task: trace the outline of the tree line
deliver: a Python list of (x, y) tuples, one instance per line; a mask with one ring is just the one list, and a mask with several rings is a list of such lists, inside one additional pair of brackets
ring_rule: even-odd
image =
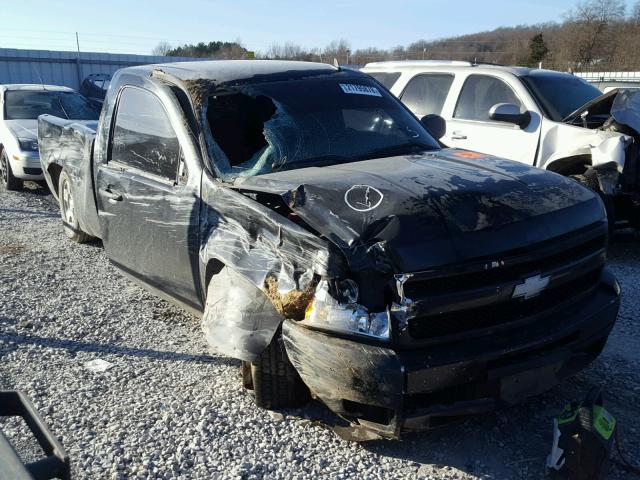
[(550, 69), (576, 71), (603, 70), (640, 70), (640, 0), (627, 11), (624, 0), (580, 0), (573, 8), (565, 13), (563, 21), (511, 27), (502, 27), (489, 31), (436, 40), (419, 40), (405, 46), (400, 45), (389, 49), (369, 48), (352, 49), (348, 41), (343, 39), (333, 41), (323, 48), (308, 49), (294, 43), (272, 44), (265, 52), (251, 52), (244, 47), (241, 41), (190, 44), (174, 47), (162, 41), (154, 50), (153, 54), (226, 59), (260, 58), (317, 61), (331, 63), (336, 60), (341, 64), (362, 65), (369, 62), (391, 60), (430, 59), (462, 60), (510, 65), (542, 66)]

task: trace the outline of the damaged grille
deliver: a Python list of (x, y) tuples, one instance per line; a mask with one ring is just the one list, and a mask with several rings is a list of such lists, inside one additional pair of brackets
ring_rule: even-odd
[[(416, 273), (404, 285), (404, 295), (413, 302), (407, 324), (408, 336), (414, 340), (442, 340), (450, 336), (467, 336), (487, 334), (498, 329), (519, 327), (562, 305), (576, 303), (598, 285), (605, 259), (606, 235), (600, 224), (538, 245), (528, 251), (513, 251), (503, 257), (499, 268), (487, 268), (487, 262), (476, 262), (471, 265), (459, 266), (442, 271)], [(526, 280), (538, 276), (548, 279), (548, 283), (538, 295), (527, 298), (513, 298), (514, 289)]]
[(555, 288), (551, 288), (534, 298), (527, 300), (514, 300), (476, 309), (471, 309), (442, 314), (424, 318), (416, 318), (409, 321), (409, 333), (414, 339), (433, 338), (485, 329), (516, 322), (539, 315), (558, 306), (567, 301), (575, 301), (582, 295), (587, 293), (597, 285), (601, 275), (601, 268), (598, 268), (570, 282)]
[(484, 287), (488, 285), (497, 284), (516, 278), (525, 278), (537, 272), (544, 272), (560, 265), (572, 262), (594, 253), (604, 248), (606, 240), (605, 235), (601, 235), (577, 246), (569, 251), (564, 250), (539, 259), (517, 265), (446, 277), (440, 277), (408, 283), (405, 288), (405, 293), (408, 298), (419, 298), (425, 295), (443, 294), (458, 290), (465, 290)]

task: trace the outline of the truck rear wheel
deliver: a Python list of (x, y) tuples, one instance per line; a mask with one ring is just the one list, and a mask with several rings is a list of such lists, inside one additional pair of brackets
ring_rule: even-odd
[(254, 391), (256, 405), (262, 408), (271, 409), (298, 407), (308, 403), (310, 396), (308, 389), (289, 360), (283, 345), (281, 332), (277, 332), (270, 344), (261, 354), (259, 359), (256, 363), (243, 362), (243, 382), (245, 387)]
[(8, 156), (6, 150), (2, 150), (2, 153), (0, 157), (0, 172), (2, 183), (7, 190), (12, 191), (18, 191), (22, 189), (23, 185), (23, 181), (15, 177), (12, 172)]
[(59, 200), (61, 217), (63, 222), (64, 231), (68, 238), (77, 243), (84, 243), (92, 239), (89, 235), (81, 230), (76, 216), (75, 211), (71, 182), (67, 172), (63, 170), (60, 174), (59, 181), (58, 196)]

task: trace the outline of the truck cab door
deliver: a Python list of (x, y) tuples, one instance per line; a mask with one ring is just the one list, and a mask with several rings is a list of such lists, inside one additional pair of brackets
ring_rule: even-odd
[[(534, 165), (540, 136), (541, 116), (529, 105), (525, 104), (517, 92), (501, 78), (480, 74), (472, 74), (466, 78), (451, 112), (445, 117), (447, 121), (447, 131), (441, 141), (449, 147), (466, 149)], [(520, 126), (510, 123), (491, 119), (489, 113), (492, 107), (501, 103), (513, 104), (530, 113), (530, 122), (525, 126)]]
[(192, 146), (185, 147), (185, 125), (181, 120), (180, 106), (170, 92), (163, 92), (163, 100), (149, 90), (127, 85), (120, 92), (115, 109), (106, 158), (97, 167), (96, 181), (98, 208), (104, 245), (109, 259), (120, 269), (160, 294), (165, 294), (196, 310), (201, 310), (201, 302), (198, 259), (199, 247), (200, 169), (189, 168), (185, 152), (195, 152)]

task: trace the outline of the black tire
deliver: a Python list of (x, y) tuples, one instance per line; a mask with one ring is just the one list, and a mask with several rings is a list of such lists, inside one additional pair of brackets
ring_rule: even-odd
[[(308, 389), (289, 360), (285, 351), (281, 334), (277, 332), (272, 341), (262, 353), (259, 360), (255, 363), (250, 364), (251, 387), (254, 391), (256, 405), (262, 408), (271, 409), (298, 407), (308, 403), (310, 396)], [(245, 388), (250, 383), (244, 380)], [(243, 373), (246, 368), (243, 364)], [(243, 374), (243, 379), (247, 378)]]
[(60, 212), (65, 234), (71, 240), (77, 243), (84, 243), (90, 240), (92, 237), (80, 229), (78, 220), (75, 214), (74, 202), (72, 192), (72, 184), (66, 171), (63, 170), (60, 174), (58, 188), (58, 196), (60, 208)]
[(17, 178), (13, 175), (7, 153), (3, 148), (0, 158), (0, 175), (2, 182), (3, 186), (9, 191), (20, 191), (23, 187), (23, 181)]

